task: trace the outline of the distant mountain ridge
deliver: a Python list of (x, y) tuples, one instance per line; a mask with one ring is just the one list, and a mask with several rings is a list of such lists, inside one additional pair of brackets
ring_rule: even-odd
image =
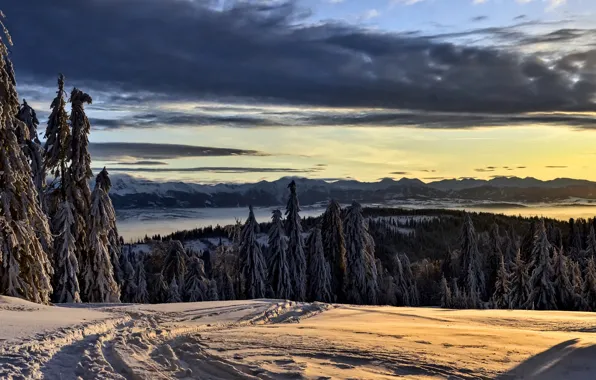
[(212, 185), (189, 183), (178, 181), (158, 182), (123, 174), (112, 175), (112, 189), (110, 193), (116, 208), (179, 207), (231, 207), (252, 205), (257, 206), (271, 206), (284, 205), (287, 197), (287, 184), (292, 180), (296, 181), (301, 204), (311, 205), (335, 199), (341, 202), (349, 202), (355, 200), (365, 203), (384, 203), (403, 200), (443, 200), (456, 199), (470, 201), (516, 202), (558, 202), (576, 198), (596, 200), (596, 182), (586, 180), (563, 178), (545, 181), (530, 177), (499, 177), (488, 180), (482, 180), (469, 178), (443, 180), (425, 183), (418, 179), (403, 178), (398, 180), (386, 178), (376, 182), (362, 182), (355, 180), (342, 180), (331, 182), (320, 179), (311, 179), (296, 177), (286, 177), (273, 181), (264, 181), (242, 184), (220, 184)]

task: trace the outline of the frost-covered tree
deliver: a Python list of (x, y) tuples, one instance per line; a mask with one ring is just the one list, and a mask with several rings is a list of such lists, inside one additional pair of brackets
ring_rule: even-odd
[(337, 301), (341, 302), (345, 301), (346, 269), (346, 255), (345, 240), (341, 215), (341, 207), (337, 201), (331, 201), (322, 217), (321, 234), (322, 232), (323, 246), (326, 260), (331, 265), (333, 292)]
[(250, 299), (265, 298), (267, 273), (266, 264), (259, 244), (256, 235), (258, 231), (258, 224), (255, 218), (252, 206), (249, 206), (249, 215), (242, 231), (242, 236), (240, 246), (241, 273), (245, 282), (244, 288), (246, 292), (246, 297)]
[(590, 226), (588, 235), (586, 239), (586, 246), (585, 255), (587, 258), (592, 257), (596, 258), (596, 236), (595, 229), (593, 224), (590, 225)]
[(76, 239), (73, 233), (75, 221), (74, 212), (71, 202), (64, 200), (60, 204), (54, 219), (54, 223), (58, 228), (59, 235), (55, 237), (55, 250), (56, 254), (55, 261), (54, 302), (61, 303), (66, 303), (81, 302), (80, 293), (80, 288), (77, 275), (79, 270), (79, 262), (76, 253)]
[(478, 247), (478, 238), (473, 223), (469, 214), (465, 213), (463, 226), (460, 238), (460, 249), (461, 267), (464, 271), (464, 278), (463, 285), (466, 292), (474, 302), (479, 301), (485, 290), (485, 276), (482, 267), (482, 262)]
[(272, 211), (272, 224), (269, 231), (268, 243), (269, 255), (269, 277), (270, 283), (274, 297), (280, 299), (290, 299), (292, 296), (292, 289), (291, 274), (287, 254), (287, 240), (284, 232), (282, 220), (282, 213), (278, 210)]
[(568, 263), (568, 259), (564, 254), (562, 248), (554, 248), (553, 264), (554, 276), (554, 286), (556, 294), (558, 309), (563, 310), (573, 310), (575, 305), (574, 294), (574, 290), (571, 279), (570, 269)]
[(518, 249), (514, 261), (511, 266), (510, 302), (511, 308), (518, 309), (525, 308), (531, 291), (530, 284), (530, 277), (527, 266), (523, 261), (520, 250)]
[(571, 282), (573, 289), (573, 306), (574, 310), (587, 310), (588, 308), (587, 304), (583, 296), (583, 290), (584, 282), (581, 269), (579, 263), (570, 259), (569, 258), (570, 268), (570, 274)]
[(149, 302), (149, 296), (147, 284), (147, 277), (143, 255), (139, 255), (138, 259), (137, 257), (134, 273), (135, 273), (135, 292), (132, 302), (144, 304)]
[(577, 261), (583, 262), (584, 258), (582, 248), (582, 241), (580, 232), (578, 224), (572, 217), (569, 221), (569, 226), (570, 228), (568, 238), (568, 244), (569, 250), (571, 257)]
[(288, 200), (285, 214), (286, 216), (285, 228), (288, 239), (288, 260), (292, 283), (292, 299), (299, 301), (304, 301), (306, 297), (306, 272), (307, 266), (304, 248), (304, 242), (302, 234), (302, 228), (301, 219), (299, 214), (300, 210), (298, 198), (296, 192), (296, 184), (294, 180), (287, 186), (290, 190), (290, 196)]
[(588, 258), (587, 265), (585, 271), (582, 291), (583, 299), (585, 303), (586, 311), (596, 311), (596, 263), (594, 258)]
[(530, 285), (531, 291), (527, 302), (526, 307), (530, 309), (545, 310), (557, 310), (556, 293), (554, 283), (554, 272), (550, 256), (552, 248), (547, 236), (544, 220), (541, 220), (537, 227), (532, 254), (535, 259), (532, 274), (530, 280)]
[(495, 281), (494, 292), (493, 291), (491, 302), (494, 308), (502, 309), (506, 309), (511, 308), (510, 293), (511, 292), (510, 283), (509, 273), (507, 271), (503, 254), (500, 254), (499, 267), (496, 277)]
[(91, 197), (91, 211), (89, 221), (89, 250), (83, 274), (85, 299), (89, 302), (96, 303), (119, 302), (120, 298), (120, 290), (114, 278), (114, 269), (110, 252), (110, 234), (116, 223), (116, 215), (108, 194), (111, 184), (105, 167), (97, 176), (94, 190)]
[(347, 279), (346, 294), (348, 302), (356, 304), (376, 303), (376, 300), (370, 299), (371, 295), (372, 270), (368, 266), (374, 266), (374, 244), (366, 226), (361, 207), (357, 202), (353, 202), (351, 207), (348, 208), (345, 224), (346, 256), (347, 270)]
[(208, 300), (209, 281), (206, 277), (204, 270), (204, 265), (201, 259), (193, 255), (190, 259), (189, 262), (185, 285), (185, 299), (189, 302), (199, 302)]
[(216, 281), (219, 295), (218, 300), (236, 300), (235, 285), (232, 275), (236, 270), (235, 267), (236, 259), (232, 252), (220, 241), (220, 242), (215, 252), (215, 256), (213, 262), (213, 279)]
[(66, 170), (66, 163), (70, 154), (70, 143), (71, 137), (70, 128), (68, 124), (68, 115), (66, 111), (66, 106), (64, 86), (64, 76), (60, 75), (58, 79), (58, 88), (57, 95), (51, 103), (51, 112), (47, 124), (45, 135), (45, 147), (44, 166), (51, 174), (59, 179), (63, 175)]
[(441, 282), (441, 302), (440, 306), (443, 308), (452, 308), (453, 306), (451, 290), (448, 284), (447, 280), (443, 275)]
[(164, 258), (162, 271), (161, 271), (165, 284), (171, 284), (175, 282), (179, 292), (185, 285), (185, 277), (187, 268), (186, 263), (186, 254), (183, 246), (181, 242), (176, 239), (160, 245), (157, 250), (161, 250)]
[(44, 196), (46, 184), (46, 171), (44, 165), (44, 155), (45, 153), (38, 136), (38, 131), (39, 121), (33, 108), (23, 99), (23, 103), (19, 109), (17, 117), (27, 126), (28, 134), (28, 138), (25, 138), (24, 145), (24, 151), (30, 165), (31, 169), (32, 178), (38, 194), (38, 199), (41, 207), (45, 212), (45, 198)]
[(210, 301), (217, 301), (219, 300), (217, 282), (213, 279), (209, 281), (208, 295), (207, 293), (208, 299)]
[(4, 16), (0, 11), (0, 26), (5, 34), (0, 33), (0, 206), (0, 294), (24, 298), (30, 301), (47, 304), (50, 300), (52, 267), (41, 241), (49, 243), (52, 239), (47, 219), (39, 205), (37, 191), (32, 179), (31, 169), (17, 139), (17, 132), (26, 130), (25, 124), (16, 118), (19, 108), (18, 96), (16, 90), (16, 82), (12, 64), (8, 56), (8, 49), (5, 43), (11, 44), (11, 38), (1, 21)]
[[(91, 127), (84, 109), (84, 104), (91, 104), (92, 100), (89, 95), (74, 87), (70, 95), (71, 111), (70, 118), (71, 134), (69, 156), (70, 163), (69, 170), (70, 180), (67, 195), (67, 200), (74, 205), (75, 213), (75, 229), (74, 233), (77, 242), (76, 247), (77, 257), (84, 267), (87, 267), (87, 261), (90, 260), (88, 229), (91, 205), (91, 193), (89, 185), (89, 180), (92, 176), (90, 155), (88, 151), (88, 137)], [(84, 282), (84, 276), (82, 276)]]
[(311, 233), (307, 243), (308, 251), (308, 276), (307, 299), (310, 301), (333, 302), (333, 297), (331, 285), (331, 272), (329, 264), (325, 258), (323, 249), (322, 236), (320, 226), (316, 226)]
[(168, 290), (168, 295), (167, 302), (169, 303), (173, 303), (182, 302), (182, 298), (180, 294), (180, 290), (177, 282), (175, 276), (170, 283)]
[[(121, 301), (129, 303), (135, 302), (135, 297), (137, 290), (137, 280), (135, 268), (135, 265), (133, 264), (134, 258), (130, 252), (122, 255), (121, 260), (121, 265), (123, 276), (123, 285), (121, 289)], [(144, 263), (143, 266), (144, 269)]]

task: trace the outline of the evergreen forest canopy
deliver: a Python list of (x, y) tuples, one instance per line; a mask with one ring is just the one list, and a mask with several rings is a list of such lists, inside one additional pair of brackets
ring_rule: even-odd
[[(10, 35), (0, 22), (4, 32), (0, 37), (0, 149), (0, 294), (44, 304), (82, 302), (105, 303), (125, 302), (146, 303), (246, 299), (270, 297), (293, 300), (400, 306), (437, 305), (452, 308), (495, 308), (596, 310), (596, 245), (595, 220), (581, 220), (565, 222), (446, 211), (409, 212), (409, 218), (394, 218), (400, 211), (364, 209), (356, 202), (344, 209), (332, 199), (322, 217), (302, 220), (295, 182), (289, 183), (285, 213), (275, 209), (269, 223), (258, 223), (251, 207), (245, 223), (227, 227), (200, 229), (147, 240), (150, 248), (145, 252), (130, 245), (125, 246), (118, 234), (114, 209), (109, 193), (112, 184), (105, 168), (97, 175), (93, 191), (88, 184), (92, 175), (89, 149), (90, 124), (84, 106), (92, 103), (92, 97), (77, 87), (66, 93), (64, 76), (58, 76), (56, 96), (52, 102), (43, 145), (38, 136), (39, 121), (33, 108), (18, 96), (13, 65), (9, 57)], [(206, 237), (220, 238), (219, 244), (201, 252), (184, 246), (183, 241)], [(66, 110), (67, 101), (71, 107), (70, 115)]]

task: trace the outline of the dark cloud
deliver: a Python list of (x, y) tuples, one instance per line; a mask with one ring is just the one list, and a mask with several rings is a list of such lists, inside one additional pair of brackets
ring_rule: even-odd
[(471, 21), (476, 22), (484, 21), (488, 19), (488, 16), (483, 15), (479, 15), (481, 16), (478, 16), (471, 18)]
[(518, 166), (515, 168), (520, 169), (525, 169), (528, 167), (524, 166)]
[(549, 166), (545, 166), (545, 168), (554, 169), (561, 169), (568, 168), (568, 166), (556, 165), (547, 165)]
[(320, 167), (323, 168), (328, 166), (328, 165), (323, 163), (320, 163), (315, 165), (316, 167)]
[(90, 153), (94, 160), (106, 161), (115, 160), (128, 157), (132, 157), (140, 161), (172, 159), (186, 157), (199, 157), (230, 156), (261, 156), (266, 154), (257, 151), (236, 149), (207, 147), (176, 144), (160, 144), (140, 143), (118, 142), (106, 142), (104, 143), (90, 143), (89, 147)]
[(422, 179), (429, 180), (440, 180), (447, 179), (447, 177), (425, 177)]
[[(3, 6), (14, 41), (13, 56), (19, 83), (54, 86), (56, 73), (65, 72), (69, 86), (76, 85), (85, 89), (112, 92), (115, 96), (107, 101), (134, 104), (145, 103), (149, 100), (223, 99), (235, 97), (252, 101), (349, 107), (379, 107), (429, 111), (458, 112), (458, 116), (444, 124), (438, 117), (429, 124), (435, 127), (460, 127), (467, 114), (511, 114), (538, 111), (594, 111), (596, 53), (593, 46), (581, 45), (584, 51), (551, 55), (544, 59), (544, 52), (518, 47), (544, 42), (567, 45), (591, 37), (593, 29), (551, 30), (542, 35), (525, 33), (522, 25), (425, 36), (420, 33), (392, 33), (336, 22), (309, 23), (308, 13), (291, 1), (237, 1), (216, 10), (208, 0), (60, 0), (7, 1)], [(507, 120), (485, 116), (472, 116), (471, 124), (505, 125)], [(231, 124), (258, 124), (259, 120), (232, 118)], [(467, 44), (464, 39), (488, 41), (483, 44)], [(117, 122), (102, 120), (103, 124), (118, 128)]]
[(93, 127), (112, 129), (113, 128), (150, 128), (162, 126), (203, 126), (207, 125), (241, 127), (328, 126), (404, 126), (431, 129), (461, 129), (483, 127), (537, 124), (573, 127), (579, 129), (596, 129), (596, 118), (582, 113), (566, 114), (557, 113), (509, 114), (481, 114), (434, 112), (423, 113), (372, 109), (365, 109), (353, 112), (339, 110), (319, 111), (306, 108), (290, 111), (273, 111), (269, 108), (244, 108), (237, 111), (247, 113), (233, 116), (208, 114), (198, 109), (194, 113), (172, 112), (157, 112), (128, 116), (120, 120), (110, 119), (90, 118)]
[(488, 172), (494, 172), (496, 169), (496, 167), (492, 166), (487, 166), (489, 167), (481, 168), (477, 168), (473, 170), (477, 172), (483, 172), (481, 173)]
[(125, 162), (118, 162), (110, 164), (112, 165), (132, 165), (136, 166), (145, 165), (156, 165), (154, 166), (161, 165), (168, 165), (168, 163), (160, 161), (141, 160), (143, 161)]
[(434, 173), (437, 171), (433, 169), (424, 169), (419, 171), (429, 173)]
[[(109, 170), (115, 172), (148, 172), (155, 173), (176, 172), (180, 173), (195, 172), (205, 172), (223, 174), (252, 173), (313, 173), (321, 170), (318, 168), (307, 168), (303, 169), (289, 168), (270, 168), (236, 167), (204, 167), (182, 168), (175, 168), (147, 167), (143, 168), (135, 167), (114, 167)], [(102, 170), (97, 168), (96, 168), (93, 170)]]
[(392, 175), (407, 175), (411, 174), (409, 172), (401, 171), (396, 171), (394, 172), (389, 173)]

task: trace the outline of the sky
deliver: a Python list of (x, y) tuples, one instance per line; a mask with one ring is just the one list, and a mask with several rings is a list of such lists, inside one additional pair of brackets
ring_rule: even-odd
[(124, 173), (159, 180), (180, 180), (205, 183), (274, 180), (284, 176), (371, 181), (387, 178), (415, 177), (427, 182), (446, 178), (511, 176), (545, 178), (569, 177), (596, 180), (596, 2), (589, 0), (258, 0), (247, 1), (179, 0), (22, 0), (0, 6), (14, 43), (11, 50), (20, 96), (37, 109), (42, 136), (56, 89), (57, 73), (64, 73), (68, 89), (76, 86), (94, 97), (86, 109), (92, 125), (90, 144), (94, 170), (106, 166), (111, 173)]

